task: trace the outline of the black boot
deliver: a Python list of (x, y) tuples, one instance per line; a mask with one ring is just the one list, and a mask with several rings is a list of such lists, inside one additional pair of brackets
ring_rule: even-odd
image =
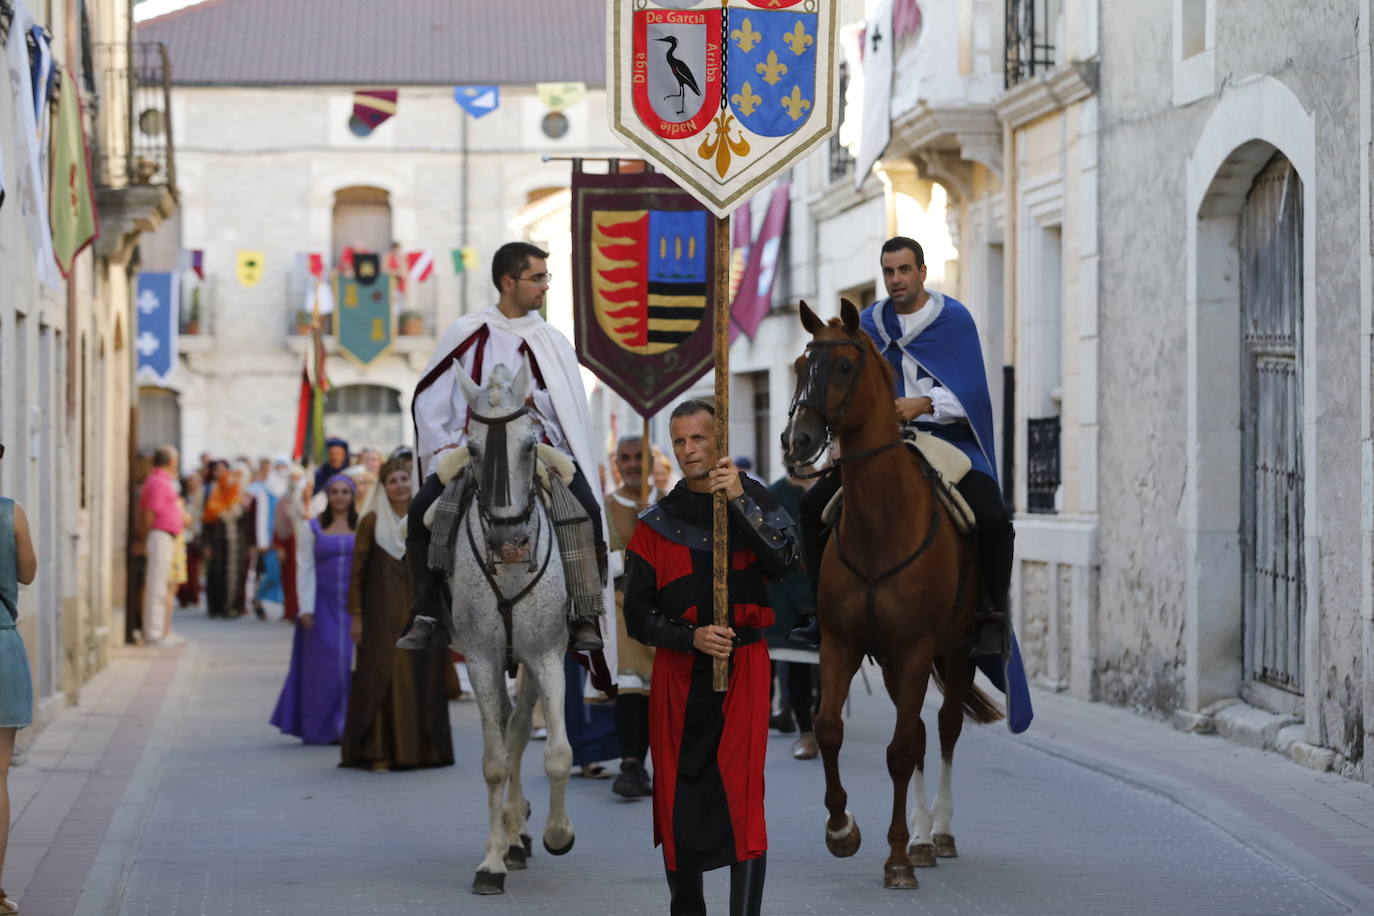
[(412, 619), (407, 631), (396, 643), (397, 648), (421, 651), (446, 648), (450, 645), (451, 639), (446, 622), (450, 616), (444, 599), (443, 586), (438, 574), (428, 567), (429, 538), (409, 538), (407, 542), (406, 559), (412, 595), (411, 610)]
[(731, 865), (730, 878), (730, 916), (760, 916), (766, 866), (766, 852), (757, 858), (744, 860)]
[(978, 560), (982, 597), (976, 610), (970, 652), (974, 656), (1005, 656), (1011, 652), (1011, 626), (1009, 604), (1009, 592), (1014, 553), (1014, 529), (1008, 524), (1003, 532), (980, 539)]
[(788, 635), (788, 641), (813, 648), (818, 648), (821, 641), (820, 626), (818, 616), (812, 615), (807, 623), (792, 629)]
[(620, 772), (612, 787), (613, 793), (618, 796), (629, 799), (652, 796), (652, 785), (642, 762), (635, 760), (623, 760), (620, 766)]
[(604, 643), (595, 620), (590, 618), (573, 621), (570, 626), (569, 648), (573, 651), (594, 651), (604, 648)]
[(703, 886), (703, 877), (701, 871), (681, 871), (665, 870), (670, 893), (670, 916), (706, 916)]

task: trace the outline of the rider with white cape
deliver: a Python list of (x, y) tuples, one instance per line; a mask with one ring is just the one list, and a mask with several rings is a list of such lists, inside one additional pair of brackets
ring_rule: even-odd
[[(416, 431), (416, 458), (423, 483), (410, 508), (407, 553), (413, 589), (412, 625), (397, 646), (416, 649), (447, 647), (451, 642), (442, 600), (442, 578), (428, 567), (430, 533), (424, 522), (426, 512), (445, 490), (436, 473), (441, 452), (466, 445), (470, 410), (454, 373), (466, 373), (479, 387), (485, 386), (495, 365), (506, 365), (514, 375), (526, 361), (532, 373), (531, 412), (536, 422), (536, 435), (547, 445), (570, 457), (577, 468), (573, 479), (563, 481), (591, 519), (601, 580), (605, 584), (606, 535), (600, 489), (590, 485), (588, 472), (595, 469), (597, 453), (592, 441), (592, 424), (575, 350), (568, 339), (539, 315), (551, 277), (546, 266), (547, 252), (527, 243), (513, 242), (503, 245), (492, 258), (492, 279), (501, 296), (496, 306), (458, 318), (444, 333), (416, 388), (412, 408)], [(607, 586), (600, 610), (571, 620), (570, 649), (586, 651), (604, 650), (609, 671), (614, 673), (614, 626), (604, 627), (605, 641), (598, 632), (599, 616), (614, 601)]]

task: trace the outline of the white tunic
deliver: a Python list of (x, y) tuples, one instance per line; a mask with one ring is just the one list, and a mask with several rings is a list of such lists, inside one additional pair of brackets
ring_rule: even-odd
[[(902, 364), (905, 396), (910, 398), (927, 397), (931, 399), (934, 413), (917, 418), (921, 422), (952, 423), (967, 419), (966, 411), (953, 392), (937, 384), (935, 380), (907, 350), (903, 349)], [(903, 332), (902, 340), (914, 339), (938, 317), (944, 306), (944, 297), (933, 293), (922, 308), (911, 314), (896, 313)]]

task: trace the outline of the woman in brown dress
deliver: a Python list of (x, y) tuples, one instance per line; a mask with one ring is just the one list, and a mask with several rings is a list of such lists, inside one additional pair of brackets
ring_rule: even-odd
[(448, 651), (420, 652), (396, 649), (395, 644), (409, 622), (410, 590), (405, 561), (405, 518), (411, 497), (410, 454), (403, 452), (385, 463), (356, 533), (349, 606), (352, 622), (351, 636), (358, 650), (341, 750), (341, 765), (380, 771), (453, 765), (454, 760), (443, 669), (448, 663)]

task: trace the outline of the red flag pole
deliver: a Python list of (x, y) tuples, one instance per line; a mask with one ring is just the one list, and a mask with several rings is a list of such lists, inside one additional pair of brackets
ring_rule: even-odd
[[(715, 253), (714, 338), (715, 387), (715, 445), (718, 458), (729, 456), (729, 393), (730, 307), (729, 280), (730, 248), (730, 217), (716, 218), (714, 242)], [(712, 520), (714, 624), (723, 627), (728, 626), (728, 579), (729, 565), (727, 504), (724, 491), (715, 491), (712, 507)], [(718, 692), (726, 692), (728, 685), (728, 659), (714, 658), (713, 663), (713, 689)]]

